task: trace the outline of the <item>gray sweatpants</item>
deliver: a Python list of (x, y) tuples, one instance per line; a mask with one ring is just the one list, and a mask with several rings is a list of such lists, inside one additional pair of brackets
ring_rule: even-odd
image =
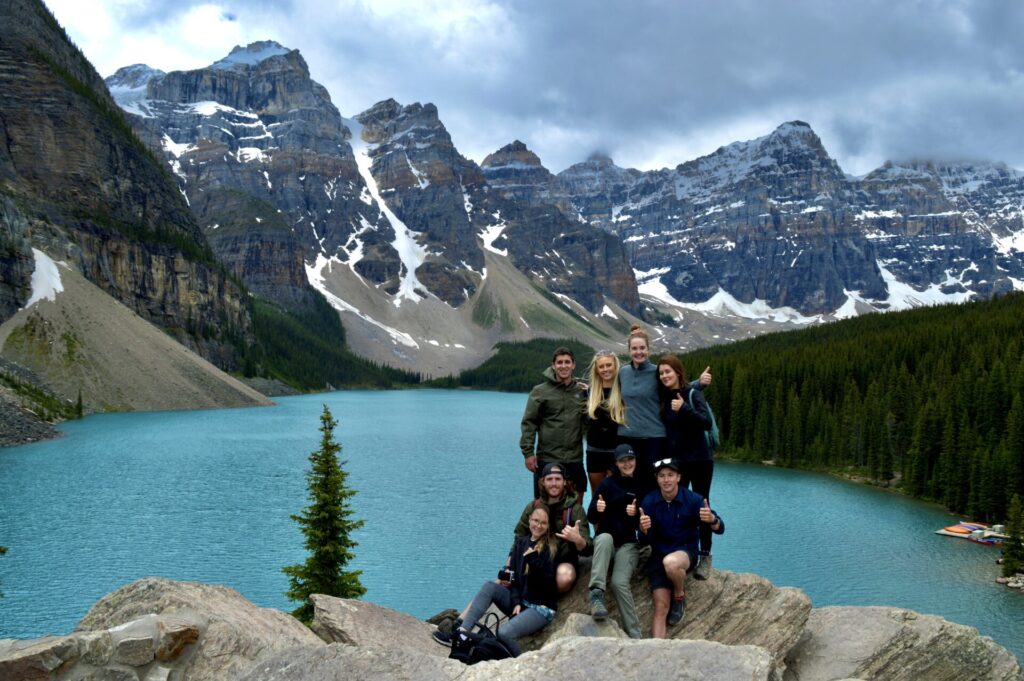
[(522, 652), (517, 641), (518, 638), (538, 631), (548, 624), (548, 619), (532, 608), (523, 606), (517, 615), (512, 616), (513, 605), (511, 591), (502, 585), (488, 580), (472, 600), (463, 625), (469, 630), (483, 616), (493, 602), (503, 613), (511, 618), (498, 627), (498, 638), (517, 656)]

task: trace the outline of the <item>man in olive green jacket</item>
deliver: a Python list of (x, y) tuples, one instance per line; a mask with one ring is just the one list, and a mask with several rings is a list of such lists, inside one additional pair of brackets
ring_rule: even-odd
[(583, 447), (585, 404), (586, 394), (584, 386), (572, 376), (576, 366), (572, 350), (560, 346), (554, 352), (551, 366), (544, 371), (545, 381), (537, 385), (530, 391), (521, 423), (520, 447), (525, 460), (525, 467), (533, 473), (533, 496), (537, 497), (540, 474), (547, 463), (563, 464), (567, 475), (574, 485), (576, 493), (582, 498), (587, 488), (587, 477), (583, 464)]

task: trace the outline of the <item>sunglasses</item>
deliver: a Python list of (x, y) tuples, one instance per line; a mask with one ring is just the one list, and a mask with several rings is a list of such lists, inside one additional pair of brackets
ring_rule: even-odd
[(674, 459), (670, 458), (666, 458), (654, 462), (653, 466), (656, 468), (663, 466), (675, 466)]

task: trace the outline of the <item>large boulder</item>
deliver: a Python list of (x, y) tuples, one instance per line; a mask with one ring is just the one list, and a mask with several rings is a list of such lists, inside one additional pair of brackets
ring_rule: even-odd
[(10, 640), (0, 640), (0, 679), (16, 679), (20, 681), (49, 681), (55, 675), (70, 668), (82, 657), (78, 641), (69, 636), (56, 637), (52, 636), (28, 641)]
[(1019, 663), (1012, 654), (988, 637), (982, 636), (974, 628), (950, 622), (940, 617), (920, 614), (907, 610), (884, 607), (833, 606), (812, 610), (803, 636), (787, 656), (786, 681), (823, 681), (842, 678), (879, 679), (894, 681), (925, 679), (932, 681), (1020, 681), (1024, 678)]
[(197, 624), (189, 619), (172, 615), (149, 614), (109, 629), (75, 632), (63, 637), (48, 637), (31, 641), (0, 641), (0, 678), (22, 681), (48, 681), (53, 678), (70, 679), (124, 679), (130, 681), (144, 678), (150, 681), (169, 678), (173, 674), (189, 668), (200, 632)]
[[(785, 655), (801, 636), (811, 610), (811, 600), (799, 589), (777, 587), (758, 575), (714, 570), (707, 581), (687, 580), (687, 609), (682, 623), (668, 629), (668, 638), (683, 639), (704, 639), (730, 645), (755, 645), (767, 650), (776, 663), (781, 663)], [(589, 561), (582, 561), (575, 588), (560, 600), (556, 619), (538, 634), (521, 640), (524, 650), (538, 649), (551, 640), (561, 636), (561, 632), (575, 612), (589, 615)], [(643, 570), (638, 570), (633, 579), (632, 588), (637, 613), (645, 635), (649, 635), (653, 606), (649, 585)], [(612, 619), (620, 621), (615, 599), (609, 591), (605, 599)]]
[(514, 659), (482, 663), (469, 668), (456, 661), (443, 659), (398, 647), (356, 647), (334, 644), (319, 648), (307, 648), (279, 653), (250, 670), (240, 681), (349, 681), (353, 679), (368, 681), (489, 681), (500, 678), (504, 681), (533, 681), (539, 678), (556, 678), (560, 681), (630, 681), (634, 679), (671, 678), (680, 680), (731, 681), (766, 681), (771, 676), (772, 660), (768, 652), (753, 646), (728, 646), (706, 641), (631, 641), (618, 639), (570, 637), (553, 642), (542, 650), (526, 653)]
[[(104, 597), (93, 606), (76, 628), (75, 633), (106, 631), (123, 632), (134, 628), (140, 630), (140, 634), (129, 638), (148, 638), (151, 644), (135, 641), (115, 647), (115, 655), (131, 661), (140, 661), (145, 654), (150, 660), (159, 655), (174, 657), (185, 646), (191, 643), (189, 654), (181, 656), (176, 666), (182, 677), (194, 681), (217, 681), (244, 673), (255, 663), (276, 652), (299, 646), (323, 646), (324, 642), (297, 620), (279, 611), (256, 606), (230, 588), (191, 582), (178, 582), (160, 578), (146, 578), (128, 585)], [(152, 653), (145, 652), (146, 645), (151, 645)]]
[(314, 616), (311, 629), (327, 643), (340, 643), (357, 646), (404, 647), (434, 656), (447, 657), (448, 650), (434, 642), (431, 635), (435, 627), (410, 615), (363, 601), (338, 598), (315, 593), (311, 598), (314, 608)]

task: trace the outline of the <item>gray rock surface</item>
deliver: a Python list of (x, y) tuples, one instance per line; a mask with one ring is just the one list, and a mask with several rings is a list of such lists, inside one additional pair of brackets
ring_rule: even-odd
[[(327, 644), (288, 615), (254, 606), (228, 588), (150, 578), (129, 585), (99, 600), (73, 634), (30, 641), (0, 641), (0, 679), (79, 681), (83, 680), (294, 681), (481, 681), (498, 678), (513, 681), (556, 678), (560, 681), (629, 681), (642, 679), (816, 681), (844, 679), (1024, 681), (1018, 661), (1009, 652), (972, 628), (894, 608), (832, 607), (808, 612), (807, 598), (794, 589), (779, 589), (756, 576), (716, 571), (707, 583), (691, 583), (687, 616), (666, 640), (628, 640), (613, 618), (599, 625), (579, 609), (586, 604), (576, 589), (562, 600), (558, 619), (530, 642), (535, 648), (517, 658), (468, 666), (447, 658), (448, 650), (430, 640), (431, 625), (376, 605), (316, 595), (316, 628)], [(638, 594), (642, 616), (649, 616), (650, 598)]]
[(719, 681), (768, 680), (772, 671), (771, 657), (764, 651), (752, 646), (728, 646), (706, 641), (629, 641), (606, 638), (587, 638), (571, 637), (554, 642), (542, 650), (524, 654), (518, 658), (480, 664), (468, 667), (457, 662), (402, 649), (369, 647), (359, 648), (335, 644), (320, 648), (285, 651), (260, 664), (243, 677), (242, 681), (345, 681), (352, 679), (382, 681), (488, 681), (499, 678), (505, 681), (533, 681), (544, 678), (566, 681), (627, 681), (633, 679), (665, 679)]
[[(781, 663), (786, 653), (801, 636), (811, 609), (810, 599), (799, 589), (777, 587), (758, 575), (734, 573), (716, 569), (707, 581), (687, 580), (687, 609), (682, 623), (668, 629), (668, 637), (679, 639), (705, 639), (729, 645), (754, 645), (766, 649), (776, 663)], [(583, 561), (575, 588), (560, 601), (558, 613), (553, 623), (533, 637), (525, 637), (521, 642), (525, 650), (538, 649), (552, 639), (561, 637), (563, 628), (578, 626), (569, 622), (581, 613), (589, 613), (588, 595), (589, 563)], [(643, 571), (638, 571), (631, 585), (644, 636), (649, 636), (653, 608), (649, 587)], [(614, 598), (606, 598), (611, 618), (618, 625), (619, 615)]]
[(1019, 681), (1024, 678), (1019, 663), (1013, 655), (987, 637), (982, 636), (973, 628), (953, 623), (941, 618), (896, 608), (833, 606), (813, 610), (802, 638), (786, 657), (787, 669), (784, 677), (786, 681), (823, 681), (848, 677), (862, 679), (953, 681)]
[(217, 681), (244, 673), (256, 662), (278, 651), (298, 646), (324, 646), (319, 638), (295, 619), (277, 610), (257, 607), (230, 588), (190, 582), (179, 582), (158, 578), (144, 578), (107, 595), (93, 606), (77, 627), (76, 632), (114, 629), (115, 641), (121, 625), (140, 627), (135, 621), (148, 622), (154, 635), (160, 636), (156, 618), (145, 616), (159, 613), (167, 631), (173, 629), (188, 638), (189, 623), (198, 631), (197, 641), (183, 657), (180, 668), (183, 677), (195, 681)]
[(9, 679), (21, 681), (49, 681), (51, 674), (56, 674), (74, 664), (80, 657), (78, 643), (72, 636), (47, 637), (30, 641), (0, 640), (0, 679)]
[(437, 644), (431, 637), (434, 626), (407, 614), (359, 600), (343, 599), (318, 594), (311, 597), (314, 608), (314, 617), (311, 628), (319, 637), (328, 643), (336, 642), (362, 647), (370, 646), (385, 647), (401, 646), (434, 656), (448, 657), (448, 649)]
[(561, 622), (559, 627), (547, 637), (547, 643), (566, 638), (576, 637), (625, 639), (629, 638), (615, 619), (609, 618), (602, 622), (598, 622), (588, 614), (578, 613), (571, 613)]

